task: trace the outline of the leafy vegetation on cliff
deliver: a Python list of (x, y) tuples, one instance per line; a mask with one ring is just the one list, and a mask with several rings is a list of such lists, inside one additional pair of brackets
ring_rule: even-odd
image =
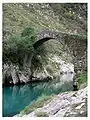
[(77, 78), (78, 84), (78, 88), (80, 89), (86, 87), (88, 83), (87, 78), (88, 80), (87, 75), (88, 74), (80, 74), (80, 76), (79, 74)]
[(5, 41), (4, 40), (3, 49), (3, 62), (7, 62), (7, 63), (9, 62), (17, 64), (22, 66), (24, 62), (24, 58), (27, 56), (31, 56), (28, 54), (30, 54), (34, 51), (33, 44), (35, 41), (36, 36), (35, 38), (35, 32), (33, 28), (29, 27), (26, 27), (28, 28), (25, 28), (21, 34), (22, 35), (15, 36), (15, 35), (9, 38), (9, 40)]

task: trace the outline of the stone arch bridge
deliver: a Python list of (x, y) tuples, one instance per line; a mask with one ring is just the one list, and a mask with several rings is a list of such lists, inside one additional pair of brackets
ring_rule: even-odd
[(62, 43), (62, 44), (66, 44), (68, 46), (69, 50), (73, 57), (74, 59), (75, 57), (74, 61), (76, 58), (76, 61), (79, 61), (80, 59), (80, 63), (82, 61), (84, 65), (83, 68), (87, 66), (86, 63), (88, 61), (85, 61), (87, 57), (87, 37), (84, 35), (70, 34), (59, 32), (47, 30), (44, 30), (42, 31), (38, 33), (37, 32), (36, 41), (34, 44), (34, 46), (33, 44), (35, 50), (41, 45), (45, 42), (51, 39), (57, 40), (58, 41)]
[(54, 39), (60, 41), (61, 42), (65, 42), (63, 41), (62, 40), (63, 37), (61, 36), (65, 34), (63, 34), (58, 32), (47, 30), (44, 31), (40, 31), (42, 32), (37, 33), (36, 39), (37, 39), (33, 46), (34, 46), (35, 50), (36, 49), (42, 44), (46, 41), (51, 40), (49, 39)]
[(47, 41), (51, 39), (57, 40), (63, 44), (66, 44), (68, 47), (70, 52), (73, 57), (74, 70), (76, 73), (77, 75), (77, 71), (81, 71), (83, 72), (87, 71), (87, 37), (83, 35), (70, 34), (59, 32), (48, 30), (44, 30), (38, 33), (36, 39), (37, 37), (35, 44), (34, 42), (34, 46), (33, 44), (35, 50), (42, 44)]

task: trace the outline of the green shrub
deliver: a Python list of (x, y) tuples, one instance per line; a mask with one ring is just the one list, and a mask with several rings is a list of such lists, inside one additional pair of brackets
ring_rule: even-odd
[(64, 15), (68, 18), (73, 19), (74, 17), (74, 15), (70, 12), (65, 12), (65, 14)]
[(43, 112), (36, 112), (37, 117), (49, 117), (49, 115), (47, 113)]
[(21, 34), (22, 38), (23, 37), (29, 36), (28, 37), (35, 34), (34, 29), (35, 28), (30, 27), (26, 27)]
[(84, 83), (87, 82), (87, 75), (85, 75), (87, 74), (83, 75), (78, 76), (78, 79), (77, 77), (79, 85)]
[(28, 55), (32, 54), (33, 50), (34, 52), (33, 44), (35, 41), (35, 33), (33, 28), (30, 32), (30, 29), (27, 34), (29, 35), (26, 35), (26, 28), (23, 32), (24, 35), (21, 37), (21, 35), (19, 36), (13, 36), (8, 40), (4, 42), (3, 47), (3, 57), (4, 61), (3, 59), (4, 62), (9, 61), (11, 61), (13, 63), (19, 63), (21, 66), (23, 63), (23, 61), (26, 55), (28, 56)]

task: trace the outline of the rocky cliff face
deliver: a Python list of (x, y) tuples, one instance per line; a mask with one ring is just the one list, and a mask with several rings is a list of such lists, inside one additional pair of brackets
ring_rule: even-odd
[[(62, 74), (66, 74), (69, 72), (74, 73), (74, 66), (75, 68), (75, 73), (79, 68), (79, 72), (86, 71), (87, 67), (86, 63), (87, 63), (86, 59), (87, 51), (87, 44), (86, 40), (87, 28), (86, 26), (87, 22), (87, 5), (85, 4), (71, 4), (73, 5), (67, 4), (3, 4), (3, 10), (4, 14), (3, 21), (3, 37), (4, 41), (8, 41), (9, 40), (11, 36), (21, 34), (23, 29), (27, 26), (33, 26), (33, 28), (35, 28), (36, 33), (40, 33), (43, 30), (49, 29), (50, 30), (60, 32), (63, 34), (60, 36), (58, 36), (65, 44), (60, 43), (60, 41), (54, 40), (52, 39), (40, 45), (36, 51), (35, 50), (32, 56), (30, 52), (31, 57), (27, 57), (27, 59), (23, 66), (24, 67), (21, 67), (17, 64), (13, 63), (9, 58), (9, 62), (3, 63), (3, 79), (4, 79), (3, 83), (8, 84), (13, 83), (15, 84), (20, 83), (24, 83), (36, 80), (40, 80), (49, 78), (51, 79), (55, 76)], [(25, 57), (24, 56), (22, 61), (24, 61)], [(79, 12), (76, 11), (78, 10)]]
[[(69, 73), (74, 74), (74, 65), (72, 63), (72, 59), (73, 61), (72, 57), (67, 50), (67, 46), (63, 45), (59, 42), (55, 40), (52, 39), (52, 40), (46, 42), (41, 46), (40, 46), (34, 54), (31, 62), (32, 63), (31, 66), (31, 70), (28, 66), (22, 70), (20, 70), (19, 66), (17, 66), (13, 64), (4, 64), (3, 75), (4, 73), (4, 82), (5, 84), (9, 84), (12, 83), (10, 84), (25, 83), (30, 82), (38, 80), (40, 81), (41, 79), (41, 81), (45, 79), (54, 79), (52, 78), (62, 74), (67, 74)], [(31, 75), (32, 79), (30, 77)]]

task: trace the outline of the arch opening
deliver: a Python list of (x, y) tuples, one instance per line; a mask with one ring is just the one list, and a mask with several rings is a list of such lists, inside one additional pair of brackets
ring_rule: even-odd
[(43, 38), (35, 42), (33, 46), (34, 48), (35, 49), (36, 49), (45, 42), (51, 39), (56, 39), (52, 37), (46, 37), (44, 38)]

